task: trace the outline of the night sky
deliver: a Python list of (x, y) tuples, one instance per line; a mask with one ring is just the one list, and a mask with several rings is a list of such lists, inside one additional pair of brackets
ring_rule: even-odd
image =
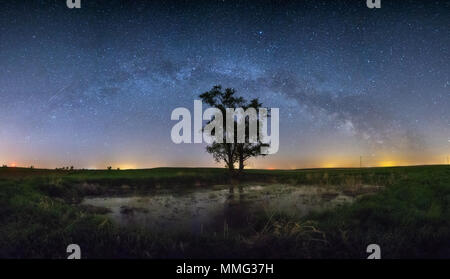
[(171, 128), (177, 121), (170, 121), (170, 113), (177, 107), (185, 107), (193, 111), (193, 100), (216, 84), (235, 88), (239, 94), (249, 99), (257, 96), (265, 107), (280, 107), (280, 148), (277, 154), (254, 160), (249, 165), (253, 168), (289, 168), (359, 166), (362, 155), (364, 166), (377, 166), (419, 164), (443, 164), (450, 153), (450, 5), (448, 1), (405, 1), (383, 0), (381, 9), (367, 9), (365, 0), (345, 1), (176, 1), (102, 1), (82, 0), (82, 9), (67, 9), (65, 0), (35, 1), (1, 1), (0, 13), (0, 164), (54, 168), (73, 165), (78, 168), (104, 168), (109, 165), (124, 168), (139, 168), (163, 166), (218, 166), (204, 149), (204, 144), (173, 144), (170, 137)]

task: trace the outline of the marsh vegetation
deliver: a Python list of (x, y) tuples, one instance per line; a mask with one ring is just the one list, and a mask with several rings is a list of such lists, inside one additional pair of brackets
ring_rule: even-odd
[(213, 233), (221, 233), (225, 228), (230, 227), (236, 230), (251, 227), (259, 215), (272, 216), (276, 214), (284, 214), (296, 218), (300, 218), (312, 212), (318, 212), (351, 202), (358, 196), (374, 192), (381, 187), (367, 185), (359, 190), (353, 189), (354, 192), (336, 187), (327, 187), (311, 185), (303, 186), (294, 186), (278, 184), (260, 185), (244, 185), (238, 192), (230, 193), (228, 185), (215, 185), (206, 189), (193, 189), (181, 191), (154, 191), (145, 195), (123, 196), (89, 197), (83, 200), (82, 205), (86, 205), (104, 210), (116, 224), (123, 226), (145, 227), (151, 230), (163, 232), (178, 230), (182, 232), (196, 234)]
[(66, 258), (65, 247), (71, 243), (80, 244), (85, 258), (256, 258), (334, 258), (339, 257), (366, 258), (365, 248), (370, 242), (381, 245), (384, 258), (450, 257), (450, 169), (446, 166), (389, 168), (289, 170), (244, 170), (239, 186), (230, 194), (227, 172), (222, 169), (167, 168), (144, 170), (123, 170), (95, 171), (0, 168), (0, 256), (4, 258)]

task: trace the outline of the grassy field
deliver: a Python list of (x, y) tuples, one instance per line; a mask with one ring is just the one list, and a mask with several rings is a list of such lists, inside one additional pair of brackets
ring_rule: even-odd
[(271, 258), (367, 258), (366, 245), (373, 243), (380, 244), (383, 258), (450, 258), (450, 166), (419, 166), (407, 167), (349, 169), (274, 170), (245, 170), (240, 179), (240, 183), (257, 182), (297, 185), (319, 185), (325, 187), (345, 187), (358, 190), (364, 184), (386, 186), (375, 194), (365, 196), (346, 206), (300, 218), (280, 214), (267, 216), (262, 213), (249, 227), (212, 235), (192, 235), (175, 231), (162, 234), (146, 229), (118, 227), (99, 210), (83, 207), (78, 203), (86, 196), (118, 195), (140, 193), (150, 193), (156, 189), (166, 189), (170, 191), (205, 188), (217, 184), (237, 183), (229, 180), (227, 170), (214, 168), (161, 168), (142, 170), (72, 170), (50, 170), (15, 168), (0, 168), (0, 258), (66, 258), (66, 246), (72, 242), (82, 246), (82, 258)]

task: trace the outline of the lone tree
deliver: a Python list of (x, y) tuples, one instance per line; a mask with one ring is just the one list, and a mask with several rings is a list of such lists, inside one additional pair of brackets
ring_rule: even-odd
[[(257, 143), (251, 143), (249, 136), (250, 128), (250, 117), (246, 116), (244, 120), (245, 122), (245, 143), (237, 143), (237, 160), (239, 164), (239, 171), (243, 170), (245, 166), (245, 162), (252, 157), (263, 156), (267, 155), (261, 153), (261, 147), (268, 147), (269, 145), (261, 142), (261, 138), (259, 136), (259, 131), (262, 127), (258, 124), (256, 127), (256, 133), (258, 136)], [(246, 110), (252, 107), (256, 111), (262, 107), (262, 103), (259, 103), (258, 99), (256, 98), (251, 100), (249, 104), (243, 107)], [(253, 119), (256, 121), (259, 119)]]
[[(199, 96), (202, 100), (205, 103), (212, 107), (219, 109), (224, 117), (223, 126), (223, 141), (219, 142), (215, 141), (206, 147), (206, 151), (211, 154), (217, 162), (223, 161), (228, 169), (232, 172), (235, 170), (235, 164), (238, 163), (239, 172), (243, 170), (245, 166), (245, 162), (250, 158), (260, 156), (265, 154), (261, 154), (261, 146), (269, 146), (261, 142), (261, 138), (257, 137), (257, 141), (252, 143), (249, 139), (250, 121), (250, 116), (246, 115), (239, 121), (245, 121), (245, 134), (245, 142), (238, 142), (237, 138), (238, 132), (237, 134), (238, 121), (233, 117), (234, 142), (230, 143), (226, 141), (227, 136), (226, 123), (226, 109), (230, 108), (234, 109), (241, 108), (245, 110), (250, 109), (248, 108), (257, 110), (262, 107), (257, 98), (248, 102), (242, 97), (235, 96), (236, 91), (231, 88), (222, 89), (221, 85), (216, 85), (211, 90), (204, 93)], [(259, 125), (257, 125), (257, 135), (259, 135)], [(214, 129), (211, 134), (215, 135)], [(209, 123), (214, 120), (214, 118), (209, 122)], [(256, 121), (259, 119), (252, 119)]]

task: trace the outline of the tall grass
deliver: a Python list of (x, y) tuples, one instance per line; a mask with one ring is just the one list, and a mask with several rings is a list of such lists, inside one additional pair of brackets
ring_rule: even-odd
[(15, 175), (8, 177), (4, 169), (0, 175), (0, 258), (66, 258), (65, 247), (72, 242), (82, 246), (82, 255), (86, 258), (125, 258), (233, 257), (252, 258), (366, 258), (365, 247), (374, 242), (381, 246), (383, 257), (402, 258), (431, 257), (450, 257), (450, 169), (446, 166), (423, 167), (380, 168), (370, 169), (338, 169), (282, 171), (249, 170), (244, 173), (242, 181), (274, 182), (298, 185), (318, 184), (327, 187), (359, 187), (365, 184), (386, 186), (382, 191), (359, 199), (353, 204), (300, 218), (276, 212), (261, 212), (246, 226), (236, 229), (224, 224), (223, 233), (194, 235), (175, 231), (162, 234), (146, 229), (116, 227), (107, 217), (93, 213), (76, 204), (85, 195), (119, 194), (131, 191), (146, 191), (150, 189), (171, 187), (172, 190), (180, 190), (186, 187), (204, 187), (216, 183), (224, 183), (227, 173), (220, 169), (171, 169), (124, 171), (47, 172), (34, 169), (22, 177)]

